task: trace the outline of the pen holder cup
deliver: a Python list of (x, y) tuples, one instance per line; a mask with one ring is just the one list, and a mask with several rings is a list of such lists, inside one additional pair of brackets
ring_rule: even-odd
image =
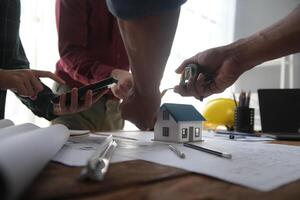
[(240, 132), (254, 133), (254, 108), (244, 107), (236, 107), (234, 115), (234, 130)]

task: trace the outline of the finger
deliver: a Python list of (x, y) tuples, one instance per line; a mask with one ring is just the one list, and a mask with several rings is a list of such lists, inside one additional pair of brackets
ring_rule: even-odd
[(185, 86), (178, 85), (174, 87), (174, 92), (180, 94), (182, 96), (191, 96), (188, 92)]
[(61, 114), (65, 113), (67, 111), (66, 102), (66, 94), (62, 94), (61, 96), (60, 94), (59, 102), (59, 106)]
[(119, 80), (119, 70), (117, 69), (115, 69), (111, 72), (111, 76), (117, 80)]
[(43, 90), (43, 86), (39, 79), (36, 77), (32, 77), (30, 80), (30, 82), (36, 93), (36, 94), (41, 91)]
[(195, 95), (196, 93), (195, 98), (196, 98), (200, 100), (202, 100), (205, 96), (205, 92), (207, 85), (207, 83), (205, 81), (205, 75), (202, 73), (200, 73), (197, 77), (196, 81), (195, 82)]
[(25, 91), (24, 95), (29, 97), (34, 96), (37, 94), (35, 93), (30, 81), (31, 80), (26, 79), (28, 80), (24, 80), (24, 82), (23, 82), (25, 87)]
[(197, 99), (201, 100), (202, 102), (203, 98), (203, 95), (201, 91), (201, 90), (198, 89), (200, 84), (200, 88), (201, 88), (202, 82), (197, 82), (197, 80), (198, 76), (195, 76), (190, 78), (187, 84), (187, 91), (189, 95), (189, 96), (193, 96)]
[(132, 87), (131, 83), (127, 82), (123, 84), (120, 84), (118, 88), (120, 92), (120, 93), (124, 94), (128, 93), (128, 92)]
[(118, 94), (116, 88), (114, 87), (115, 88), (111, 88), (110, 87), (111, 91), (115, 97), (118, 97)]
[(53, 114), (56, 115), (61, 115), (62, 112), (61, 111), (60, 105), (58, 104), (53, 104)]
[(194, 96), (195, 90), (195, 85), (194, 87), (196, 78), (194, 77), (190, 77), (186, 85), (187, 91)]
[(53, 73), (48, 71), (34, 70), (33, 70), (35, 74), (36, 77), (47, 77), (61, 84), (65, 84), (65, 81), (60, 78), (60, 77)]
[(232, 84), (232, 82), (227, 80), (226, 78), (228, 78), (223, 76), (224, 75), (219, 75), (219, 77), (218, 75), (210, 85), (209, 83), (209, 88), (207, 89), (209, 89), (207, 93), (208, 96), (215, 93), (220, 93), (222, 92), (228, 87)]
[(21, 96), (27, 97), (26, 92), (26, 88), (24, 84), (22, 83), (20, 84), (18, 84), (17, 88), (13, 89), (13, 91), (15, 91), (17, 93)]
[(73, 88), (71, 92), (71, 104), (68, 110), (72, 113), (75, 112), (76, 112), (76, 111), (78, 107), (78, 90), (77, 88)]
[(83, 110), (87, 109), (91, 107), (93, 103), (93, 92), (90, 90), (88, 90), (85, 95), (85, 99), (83, 107)]
[(120, 99), (125, 99), (127, 97), (128, 93), (125, 91), (119, 91), (118, 96), (116, 96)]
[(127, 92), (125, 92), (129, 90), (124, 91), (124, 89), (123, 89), (119, 86), (117, 86), (114, 90), (113, 92), (115, 96), (121, 99), (122, 99), (126, 96)]
[(29, 97), (31, 100), (36, 100), (37, 99), (37, 95)]

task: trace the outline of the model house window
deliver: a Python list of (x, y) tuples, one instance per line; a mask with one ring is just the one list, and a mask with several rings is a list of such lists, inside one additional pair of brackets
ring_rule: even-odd
[(195, 128), (195, 137), (200, 137), (200, 128)]
[(167, 110), (165, 108), (163, 111), (163, 120), (169, 120), (169, 114)]
[(182, 131), (182, 138), (187, 138), (188, 136), (188, 129), (187, 128), (183, 128)]
[(163, 127), (162, 131), (162, 135), (165, 137), (169, 137), (169, 127)]

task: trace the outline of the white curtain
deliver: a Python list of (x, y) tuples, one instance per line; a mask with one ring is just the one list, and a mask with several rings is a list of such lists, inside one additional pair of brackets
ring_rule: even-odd
[[(161, 90), (167, 88), (172, 87), (179, 83), (180, 76), (173, 71), (186, 59), (206, 49), (227, 44), (233, 41), (234, 20), (235, 14), (235, 8), (236, 0), (209, 0), (211, 1), (203, 0), (188, 0), (181, 10), (180, 18), (170, 57), (168, 61), (161, 85)], [(197, 109), (201, 111), (203, 107), (208, 100), (217, 96), (229, 96), (231, 97), (230, 88), (223, 93), (216, 95), (212, 95), (212, 97), (205, 99), (203, 103), (201, 103), (193, 97), (182, 97), (172, 92), (167, 92), (162, 101), (163, 102), (175, 103), (178, 102), (194, 105)]]
[[(33, 69), (46, 70), (54, 72), (55, 70), (55, 64), (59, 57), (57, 46), (57, 35), (55, 21), (55, 0), (21, 0), (21, 18), (20, 35), (28, 58), (30, 62), (30, 67)], [(5, 117), (12, 120), (17, 124), (21, 123), (30, 122), (43, 126), (47, 126), (49, 122), (42, 118), (37, 117), (28, 109), (10, 92), (8, 92)], [(51, 88), (53, 83), (50, 79), (42, 79), (43, 82)]]

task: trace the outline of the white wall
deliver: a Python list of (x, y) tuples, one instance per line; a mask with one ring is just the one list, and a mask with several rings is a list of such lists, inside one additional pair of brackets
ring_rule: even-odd
[(297, 6), (300, 2), (299, 0), (236, 0), (236, 17), (235, 22), (234, 39), (238, 39), (249, 35), (270, 25), (279, 20), (285, 16)]
[[(289, 88), (291, 85), (295, 88), (300, 88), (300, 80), (299, 76), (300, 72), (300, 54), (297, 54), (293, 56), (294, 58), (294, 69), (292, 72), (287, 66), (282, 72), (282, 59), (279, 59), (265, 63), (243, 74), (234, 85), (233, 89), (237, 94), (242, 90), (251, 90), (253, 94), (251, 99), (250, 106), (255, 108), (255, 128), (256, 130), (260, 129), (260, 122), (258, 102), (256, 91), (260, 88)], [(296, 7), (300, 4), (300, 0), (236, 0), (236, 6), (235, 23), (233, 36), (234, 34), (234, 41), (248, 36), (271, 25), (287, 15)], [(285, 73), (284, 80), (282, 78)], [(289, 84), (291, 80), (293, 83)]]
[[(249, 36), (250, 35), (271, 25), (287, 15), (296, 7), (300, 4), (300, 0), (236, 0), (236, 14), (234, 32), (234, 40)], [(251, 70), (242, 75), (235, 85), (235, 91), (238, 92), (243, 89), (255, 91), (259, 88), (280, 88), (281, 66), (281, 59), (275, 61), (264, 64), (260, 66), (253, 70)], [(294, 79), (293, 84), (294, 87), (300, 87), (300, 80), (297, 74), (300, 74), (300, 58), (298, 53), (294, 58), (294, 66), (295, 66), (292, 77)], [(289, 87), (289, 70), (290, 69), (286, 68), (286, 74), (284, 87)], [(267, 79), (265, 77), (271, 77)]]

